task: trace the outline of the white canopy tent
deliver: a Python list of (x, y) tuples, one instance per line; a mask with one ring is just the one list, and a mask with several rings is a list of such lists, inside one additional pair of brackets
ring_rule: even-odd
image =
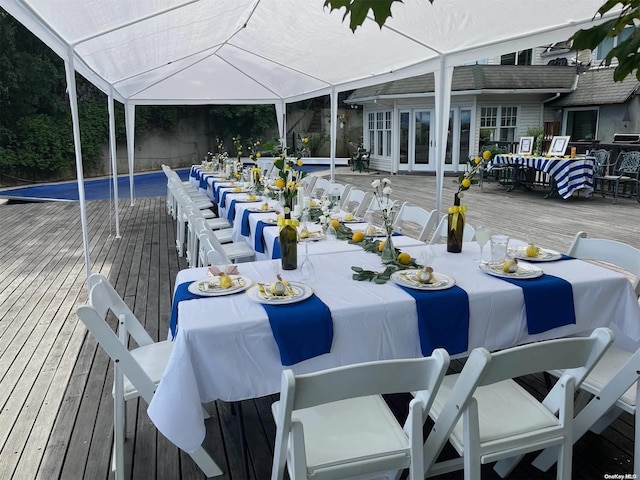
[[(0, 5), (63, 58), (68, 70), (78, 72), (115, 100), (125, 103), (126, 111), (130, 176), (134, 172), (133, 126), (135, 105), (240, 104), (274, 104), (281, 134), (285, 131), (286, 103), (330, 94), (332, 110), (331, 135), (332, 176), (335, 154), (337, 92), (431, 72), (436, 74), (436, 134), (438, 154), (436, 207), (440, 210), (452, 72), (454, 65), (568, 39), (579, 28), (589, 28), (603, 0), (437, 0), (432, 4), (425, 0), (405, 0), (392, 6), (392, 16), (381, 29), (370, 19), (354, 35), (343, 21), (343, 12), (323, 8), (324, 0), (0, 0)], [(83, 190), (80, 186), (87, 273), (90, 268), (87, 241)], [(73, 76), (67, 74), (72, 112), (76, 112)], [(82, 180), (82, 156), (77, 138), (76, 155), (79, 186)], [(81, 135), (74, 115), (74, 135)]]

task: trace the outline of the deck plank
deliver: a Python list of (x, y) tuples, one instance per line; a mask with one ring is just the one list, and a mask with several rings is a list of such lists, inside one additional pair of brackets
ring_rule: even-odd
[[(77, 204), (68, 201), (43, 204), (10, 204), (1, 206), (0, 227), (0, 478), (112, 478), (110, 467), (112, 432), (111, 363), (74, 315), (75, 307), (85, 301), (83, 254)], [(108, 201), (87, 202), (92, 269), (104, 273), (145, 325), (154, 339), (166, 338), (170, 311), (170, 299), (176, 273), (187, 264), (175, 252), (175, 222), (166, 212), (165, 198), (137, 199), (134, 208), (122, 202), (119, 210), (122, 238), (116, 239)], [(473, 225), (483, 224), (514, 237), (525, 238), (534, 231), (537, 244), (565, 252), (576, 232), (583, 229), (591, 236), (613, 238), (639, 247), (640, 206), (635, 200), (623, 198), (614, 206), (610, 197), (545, 199), (543, 190), (507, 192), (495, 183), (485, 183), (483, 191), (473, 186), (462, 200), (468, 207), (467, 220)], [(131, 401), (127, 407), (129, 417), (127, 446), (134, 447), (128, 461), (132, 478), (200, 479), (204, 477), (190, 458), (167, 441), (149, 422), (144, 402)], [(575, 447), (574, 478), (601, 478), (606, 473), (629, 473), (632, 465), (634, 418), (625, 413), (601, 435), (587, 434)], [(206, 406), (213, 416), (207, 422), (206, 448), (223, 469), (225, 479), (242, 479), (237, 422), (227, 402), (213, 402)], [(269, 406), (277, 395), (243, 402), (252, 478), (269, 478), (275, 430)], [(391, 175), (395, 197), (431, 209), (435, 208), (435, 178), (425, 175)], [(387, 175), (380, 173), (360, 174), (338, 167), (336, 179), (368, 191), (372, 180)], [(543, 474), (524, 462), (510, 478), (554, 478), (555, 468)], [(522, 380), (525, 387), (539, 394), (544, 393), (542, 379), (534, 376)], [(448, 206), (456, 187), (451, 178), (444, 178), (443, 206)], [(490, 467), (483, 469), (484, 478), (497, 478)], [(41, 289), (30, 291), (35, 278), (41, 283)]]

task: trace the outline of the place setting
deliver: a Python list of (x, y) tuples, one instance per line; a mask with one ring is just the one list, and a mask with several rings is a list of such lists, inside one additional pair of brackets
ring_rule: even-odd
[(253, 281), (249, 277), (239, 274), (236, 265), (231, 265), (220, 268), (215, 266), (209, 267), (207, 273), (207, 278), (200, 279), (190, 283), (187, 288), (188, 292), (196, 296), (209, 297), (214, 297), (234, 294), (242, 292), (253, 285)]

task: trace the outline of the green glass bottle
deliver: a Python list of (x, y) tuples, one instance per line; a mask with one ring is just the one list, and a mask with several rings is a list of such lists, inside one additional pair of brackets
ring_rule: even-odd
[(293, 270), (297, 268), (297, 230), (290, 218), (290, 213), (285, 212), (285, 220), (284, 225), (280, 231), (279, 237), (281, 253), (281, 265), (283, 270)]

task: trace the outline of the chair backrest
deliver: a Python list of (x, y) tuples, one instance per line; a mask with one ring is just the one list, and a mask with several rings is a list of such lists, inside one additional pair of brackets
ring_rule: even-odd
[(314, 189), (314, 186), (316, 182), (317, 177), (313, 175), (306, 175), (300, 182), (300, 184), (304, 187), (305, 193), (306, 196), (310, 196)]
[(616, 168), (616, 172), (619, 174), (632, 174), (637, 176), (640, 169), (640, 151), (624, 151), (620, 153), (619, 163)]
[(368, 199), (368, 203), (370, 203), (372, 194), (371, 192), (364, 192), (363, 190), (351, 188), (342, 204), (342, 208), (344, 211), (351, 212), (357, 215), (359, 211), (363, 210), (363, 205)]
[[(444, 215), (440, 220), (429, 242), (430, 245), (439, 243), (447, 238), (448, 222), (448, 216)], [(468, 222), (465, 222), (465, 227), (463, 233), (463, 241), (468, 242), (473, 241), (475, 237), (475, 228), (471, 226)]]
[(316, 198), (320, 198), (325, 195), (329, 195), (328, 189), (331, 184), (330, 180), (321, 177), (317, 177), (312, 191), (312, 196)]
[(607, 170), (610, 165), (610, 161), (611, 151), (603, 149), (595, 149), (590, 152), (590, 155), (594, 157), (596, 161), (596, 175), (604, 175), (608, 173)]
[(223, 265), (228, 265), (234, 263), (227, 256), (224, 251), (214, 232), (205, 227), (203, 228), (198, 227), (198, 233), (199, 244), (198, 251), (198, 266)]
[(587, 233), (581, 231), (576, 234), (570, 247), (567, 253), (570, 256), (587, 260), (595, 260), (609, 263), (624, 269), (635, 276), (633, 285), (636, 295), (640, 297), (640, 249), (624, 243), (609, 239), (593, 238), (587, 238)]
[[(565, 369), (564, 378), (572, 379), (575, 389), (580, 385), (612, 343), (614, 336), (611, 330), (604, 328), (598, 328), (588, 337), (570, 337), (533, 343), (515, 347), (492, 353), (481, 347), (472, 351), (459, 375), (425, 444), (425, 464), (429, 466), (435, 461), (460, 418), (474, 401), (473, 396), (478, 387), (494, 384), (509, 379), (549, 370)], [(559, 380), (546, 396), (543, 404), (553, 414), (560, 412), (567, 400), (566, 395), (570, 395), (571, 405), (573, 401), (573, 392), (566, 392), (565, 383)]]
[[(283, 371), (280, 396), (280, 408), (278, 414), (274, 461), (272, 478), (282, 478), (286, 459), (287, 446), (290, 441), (295, 443), (296, 438), (290, 439), (292, 433), (292, 412), (298, 410), (356, 397), (407, 392), (416, 392), (416, 404), (421, 406), (421, 412), (414, 412), (419, 418), (408, 418), (405, 427), (420, 438), (419, 447), (422, 448), (422, 426), (437, 390), (449, 365), (449, 356), (445, 349), (435, 349), (430, 357), (408, 359), (377, 361), (345, 366), (303, 375), (296, 375), (289, 369)], [(419, 424), (419, 432), (414, 431)]]
[(414, 237), (421, 241), (426, 241), (438, 220), (437, 210), (430, 211), (418, 206), (410, 204), (409, 202), (404, 202), (401, 207), (394, 223), (395, 230), (401, 230), (404, 234), (408, 234), (403, 223), (406, 222), (417, 225), (419, 227), (418, 234)]
[(106, 278), (99, 274), (92, 274), (89, 278), (88, 283), (90, 287), (88, 304), (79, 307), (76, 312), (78, 316), (113, 361), (118, 361), (118, 366), (144, 399), (150, 403), (156, 387), (154, 383), (126, 347), (127, 342), (120, 339), (105, 320), (109, 310), (113, 312), (118, 320), (118, 329), (121, 336), (123, 331), (127, 332), (140, 347), (154, 343), (152, 339)]

